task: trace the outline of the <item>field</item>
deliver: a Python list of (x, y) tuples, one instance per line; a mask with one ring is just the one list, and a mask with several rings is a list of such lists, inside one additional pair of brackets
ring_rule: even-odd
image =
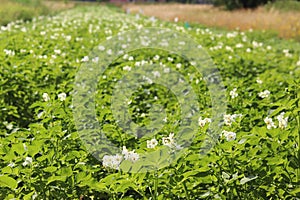
[(284, 7), (285, 3), (278, 3), (259, 8), (255, 10), (246, 10), (228, 11), (213, 7), (209, 5), (199, 5), (177, 4), (128, 4), (123, 6), (124, 11), (128, 9), (133, 13), (140, 13), (149, 16), (154, 16), (160, 19), (166, 20), (174, 22), (175, 18), (182, 22), (197, 23), (203, 24), (207, 26), (214, 27), (226, 28), (230, 30), (236, 30), (237, 28), (244, 31), (251, 29), (264, 31), (264, 30), (276, 32), (280, 37), (287, 38), (292, 38), (300, 40), (300, 3), (296, 2), (288, 8)]
[(0, 28), (0, 199), (156, 199), (300, 199), (300, 43), (274, 37), (273, 33), (241, 30), (228, 31), (195, 24), (173, 23), (142, 16), (126, 14), (104, 6), (79, 6), (52, 16), (39, 16), (28, 22), (14, 21)]

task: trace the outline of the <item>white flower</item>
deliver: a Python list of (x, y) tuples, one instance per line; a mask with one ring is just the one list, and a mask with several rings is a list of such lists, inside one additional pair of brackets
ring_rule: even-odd
[(11, 163), (7, 165), (12, 168), (15, 166), (15, 163), (11, 162), (9, 162)]
[(223, 116), (224, 122), (226, 125), (231, 126), (234, 121), (235, 123), (235, 119), (238, 117), (242, 117), (242, 114), (237, 114), (229, 115), (231, 114), (226, 114)]
[(81, 62), (88, 62), (89, 61), (89, 57), (87, 56), (83, 56), (85, 57), (81, 59)]
[(266, 117), (264, 120), (265, 124), (266, 122), (267, 128), (268, 129), (276, 128), (276, 127), (272, 119), (273, 118)]
[(103, 166), (106, 167), (110, 167), (112, 162), (112, 156), (105, 155), (103, 158)]
[(200, 127), (204, 127), (206, 123), (211, 123), (211, 119), (209, 118), (202, 119), (202, 118), (201, 116), (198, 120), (198, 123)]
[(164, 73), (170, 73), (170, 68), (164, 68)]
[(300, 60), (295, 64), (298, 66), (300, 66)]
[(132, 162), (136, 162), (139, 158), (139, 154), (134, 152), (134, 150), (132, 151), (128, 151), (126, 147), (124, 145), (123, 147), (122, 154), (124, 155), (124, 159), (127, 160), (131, 161)]
[(182, 65), (181, 63), (177, 63), (176, 66), (176, 68), (180, 69)]
[(106, 167), (112, 168), (115, 169), (119, 169), (120, 163), (122, 162), (123, 158), (121, 155), (117, 154), (118, 155), (105, 155), (103, 158), (103, 166)]
[(236, 43), (236, 48), (242, 48), (243, 46), (243, 44), (239, 43), (237, 45)]
[(93, 64), (94, 63), (98, 63), (99, 61), (99, 57), (96, 57), (92, 59)]
[(161, 75), (159, 71), (153, 71), (152, 74), (153, 74), (155, 78), (159, 78)]
[(58, 49), (57, 51), (55, 48), (54, 53), (57, 54), (61, 54), (61, 50)]
[(126, 155), (127, 155), (129, 151), (127, 150), (126, 146), (123, 146), (122, 154), (125, 156)]
[(48, 94), (47, 93), (43, 93), (42, 98), (43, 96), (43, 100), (47, 102), (48, 100), (49, 102), (50, 98)]
[(26, 157), (24, 162), (22, 164), (24, 167), (28, 165), (31, 165), (32, 163), (32, 158), (30, 157)]
[(132, 70), (131, 69), (131, 67), (129, 66), (125, 66), (124, 65), (123, 70), (128, 71)]
[(100, 45), (99, 47), (98, 45), (98, 49), (101, 51), (104, 51), (105, 49), (105, 47)]
[(232, 53), (233, 49), (229, 46), (227, 46), (224, 48), (228, 51), (231, 51)]
[(258, 93), (258, 96), (262, 98), (266, 98), (270, 96), (270, 91), (266, 90), (265, 91)]
[(262, 84), (264, 82), (259, 78), (257, 78), (256, 81), (258, 84)]
[(131, 56), (127, 59), (130, 61), (133, 61), (134, 60), (133, 56)]
[(130, 151), (129, 154), (127, 161), (128, 160), (132, 162), (136, 162), (139, 158), (139, 154), (134, 152), (135, 151)]
[(168, 57), (167, 60), (171, 62), (173, 61), (173, 58), (172, 57)]
[(175, 145), (175, 142), (173, 136), (174, 138), (174, 133), (170, 133), (168, 137), (163, 137), (162, 140), (163, 145), (171, 147)]
[(65, 37), (66, 41), (70, 41), (72, 37), (73, 36), (68, 35), (66, 36)]
[(277, 116), (277, 119), (279, 123), (279, 125), (278, 125), (280, 129), (285, 129), (287, 127), (288, 123), (288, 117), (285, 117), (284, 119), (284, 114), (286, 113), (282, 112), (281, 114)]
[(236, 98), (238, 95), (237, 91), (236, 93), (237, 89), (238, 88), (234, 88), (231, 92), (230, 90), (230, 95), (232, 99)]
[(255, 41), (252, 42), (253, 47), (256, 47), (254, 48), (259, 47), (259, 43)]
[(155, 61), (159, 60), (160, 56), (159, 55), (155, 55), (153, 59), (153, 60), (157, 60)]
[(136, 61), (138, 62), (135, 62), (135, 66), (137, 67), (141, 66), (141, 62), (140, 61)]
[(66, 93), (61, 93), (57, 95), (59, 96), (58, 97), (60, 101), (65, 101), (66, 97)]
[(26, 27), (22, 27), (21, 30), (23, 32), (27, 32), (27, 31)]
[(5, 123), (6, 127), (8, 130), (12, 130), (13, 128), (13, 124), (11, 123)]
[(15, 51), (11, 50), (4, 49), (5, 54), (9, 56), (14, 56), (15, 55)]
[(222, 132), (225, 137), (227, 141), (232, 141), (236, 139), (236, 133), (223, 130)]
[(283, 52), (284, 53), (286, 57), (292, 57), (292, 53), (291, 55), (288, 49), (284, 49)]
[(158, 141), (155, 139), (150, 139), (152, 140), (147, 140), (147, 148), (155, 148), (156, 145), (157, 147)]

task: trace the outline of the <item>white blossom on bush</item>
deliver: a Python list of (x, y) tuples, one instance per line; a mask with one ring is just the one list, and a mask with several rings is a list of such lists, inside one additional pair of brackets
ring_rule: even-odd
[(230, 126), (231, 126), (234, 121), (235, 123), (236, 118), (241, 117), (242, 117), (242, 114), (235, 114), (231, 115), (229, 114), (225, 114), (223, 117), (225, 125)]
[(43, 95), (42, 96), (44, 101), (46, 102), (50, 100), (50, 98), (48, 94), (47, 93), (43, 93)]
[(287, 127), (288, 123), (288, 117), (284, 117), (285, 113), (286, 112), (282, 112), (281, 114), (277, 116), (277, 119), (279, 124), (278, 125), (280, 129), (285, 129)]
[(163, 145), (171, 147), (175, 145), (176, 145), (174, 139), (174, 133), (170, 133), (168, 137), (163, 137), (162, 140)]
[(105, 155), (103, 158), (103, 166), (106, 167), (112, 168), (115, 169), (119, 169), (120, 163), (121, 163), (123, 159), (121, 155), (117, 154), (118, 155)]
[(270, 91), (269, 90), (265, 90), (262, 92), (258, 93), (258, 96), (262, 98), (266, 98), (270, 96)]
[(31, 165), (33, 160), (32, 159), (31, 157), (26, 157), (24, 162), (22, 164), (24, 167), (28, 165)]
[(66, 93), (61, 93), (57, 95), (59, 96), (58, 97), (60, 101), (65, 101), (66, 97)]
[(234, 132), (227, 131), (223, 130), (222, 133), (226, 139), (228, 141), (232, 141), (236, 139), (236, 133)]
[(123, 155), (125, 160), (130, 160), (128, 161), (136, 162), (139, 158), (139, 154), (134, 152), (136, 150), (128, 151), (128, 150), (124, 145), (123, 147), (122, 153)]
[(201, 116), (198, 120), (198, 123), (200, 127), (204, 127), (207, 123), (211, 123), (211, 119), (209, 118), (204, 118), (203, 120)]
[(232, 99), (236, 98), (238, 96), (237, 89), (238, 88), (234, 88), (234, 89), (230, 91), (230, 95)]
[(155, 148), (157, 146), (158, 142), (155, 138), (154, 139), (148, 140), (147, 141), (147, 148)]
[(272, 119), (273, 118), (266, 117), (264, 120), (265, 124), (266, 122), (267, 128), (268, 129), (276, 128), (276, 126)]

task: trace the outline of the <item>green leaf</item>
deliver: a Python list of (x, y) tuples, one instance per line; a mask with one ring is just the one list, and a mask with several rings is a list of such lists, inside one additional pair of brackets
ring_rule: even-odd
[(57, 167), (51, 166), (44, 168), (43, 171), (53, 173), (51, 172), (55, 172), (57, 169)]
[(14, 179), (8, 176), (4, 175), (3, 175), (1, 176), (0, 177), (0, 186), (5, 187), (7, 187), (11, 189), (16, 189), (18, 184), (17, 185), (17, 181)]
[(53, 182), (58, 181), (62, 181), (62, 182), (66, 181), (66, 178), (68, 177), (64, 176), (52, 176), (48, 178), (48, 180), (47, 185)]

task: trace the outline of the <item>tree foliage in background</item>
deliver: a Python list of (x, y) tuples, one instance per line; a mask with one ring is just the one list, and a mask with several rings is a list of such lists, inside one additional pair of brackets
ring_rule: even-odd
[(256, 8), (258, 6), (265, 4), (269, 2), (273, 2), (276, 0), (213, 0), (213, 4), (217, 6), (222, 6), (224, 5), (227, 9), (231, 10), (241, 8)]

